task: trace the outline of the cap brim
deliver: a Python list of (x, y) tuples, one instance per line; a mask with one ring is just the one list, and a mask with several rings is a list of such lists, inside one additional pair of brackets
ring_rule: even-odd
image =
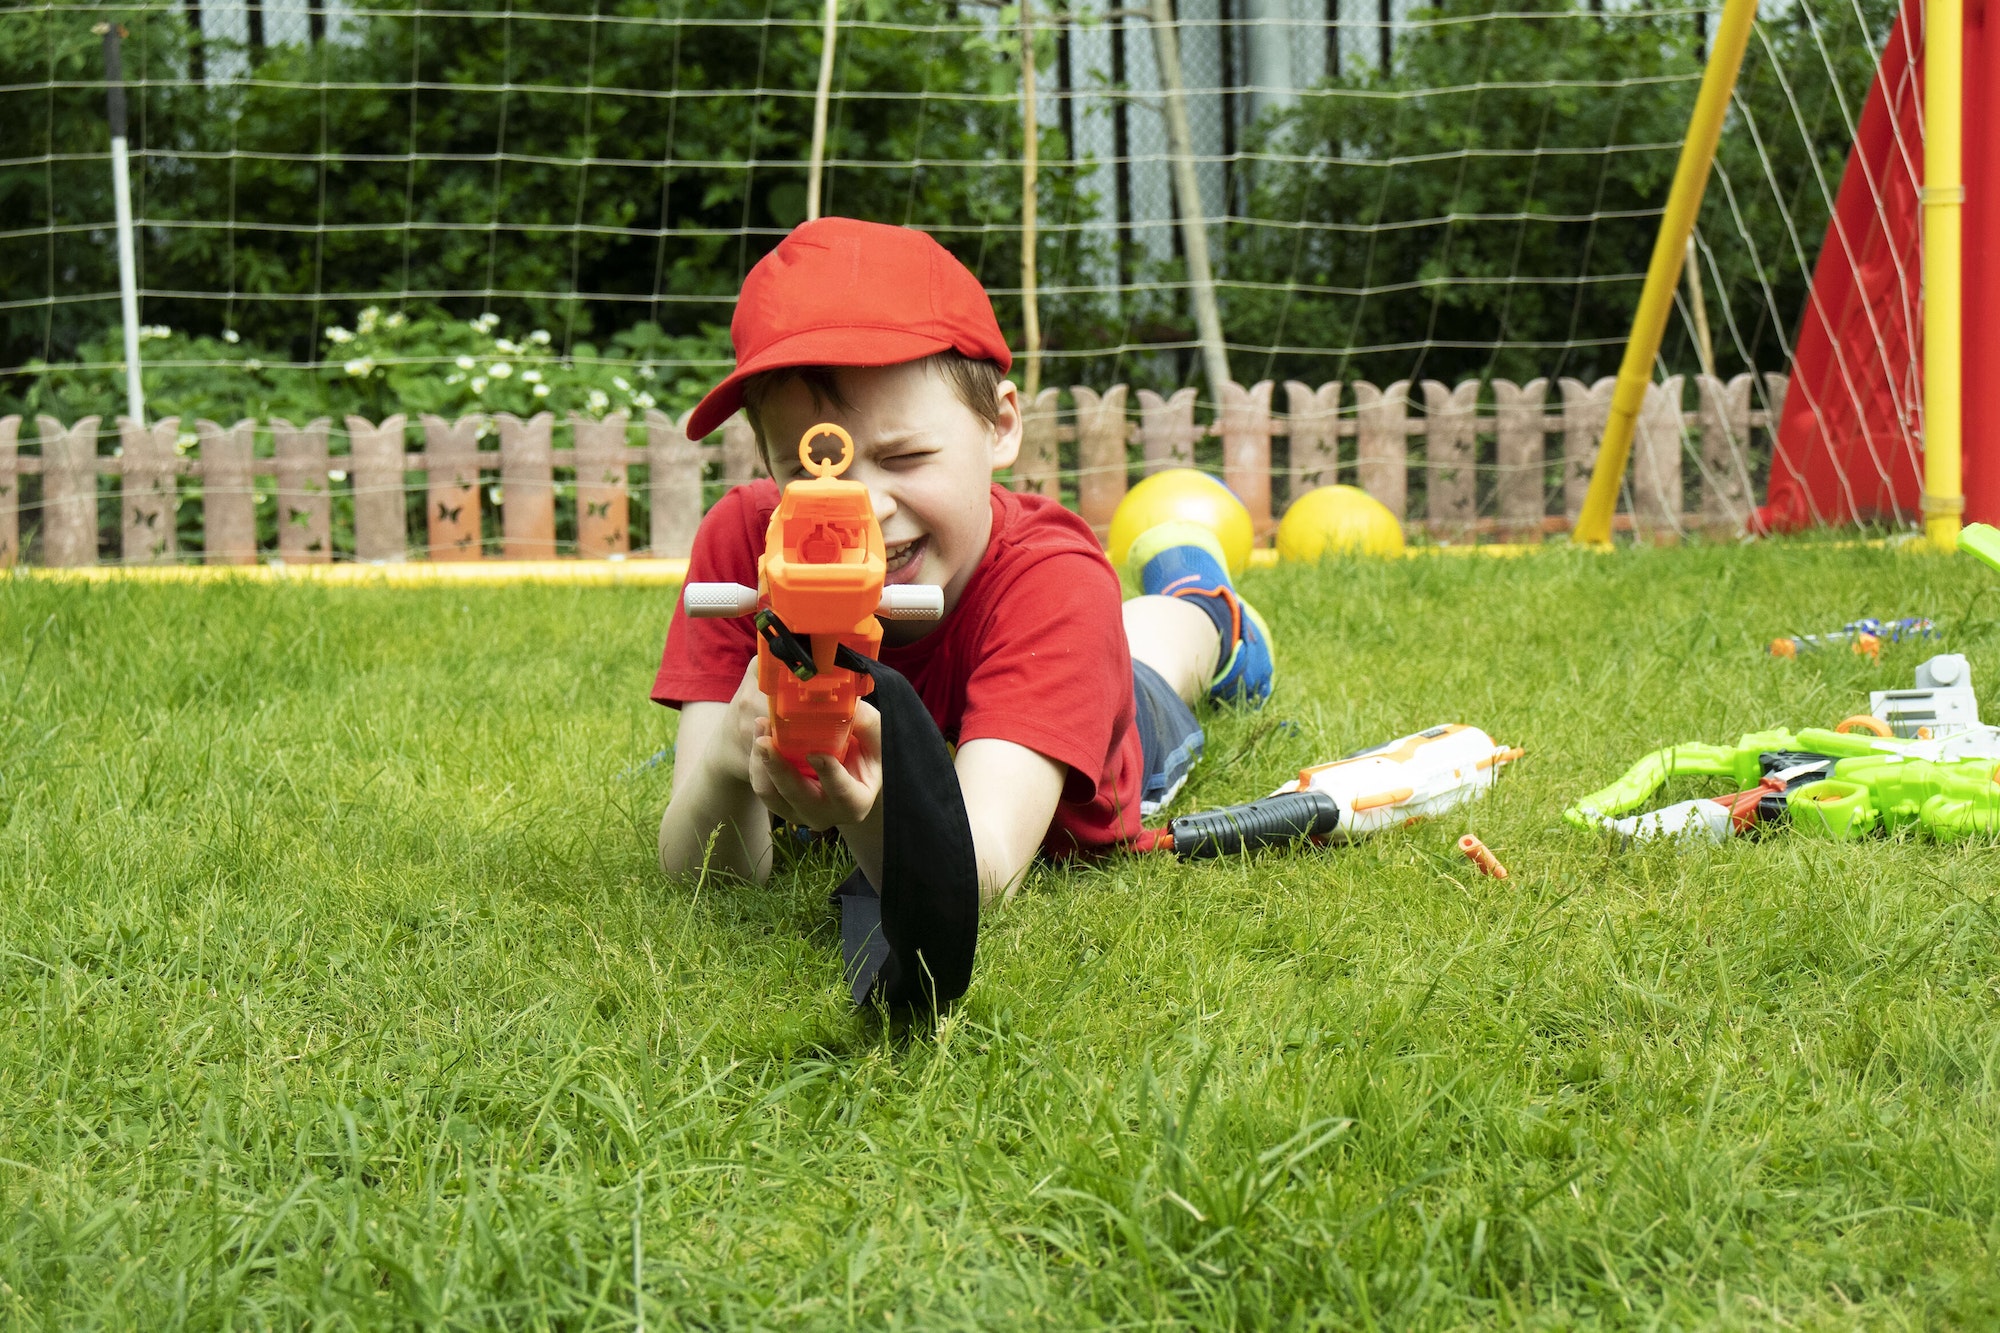
[(927, 357), (952, 348), (952, 341), (899, 329), (875, 328), (843, 328), (806, 330), (771, 344), (736, 369), (705, 396), (690, 415), (686, 431), (689, 440), (699, 440), (717, 428), (742, 406), (742, 383), (751, 376), (786, 367), (817, 366), (868, 367), (894, 365)]

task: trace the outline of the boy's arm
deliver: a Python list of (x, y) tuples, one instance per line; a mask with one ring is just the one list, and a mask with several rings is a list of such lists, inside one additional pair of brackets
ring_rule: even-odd
[[(978, 737), (959, 746), (954, 764), (974, 844), (982, 904), (990, 906), (1011, 892), (1038, 851), (1052, 821), (1067, 773), (1066, 766), (1016, 742)], [(771, 750), (763, 727), (751, 757), (756, 800), (790, 820), (814, 827), (836, 826), (863, 874), (879, 888), (883, 866), (879, 715), (865, 702), (857, 708), (855, 729), (862, 753), (851, 769), (822, 756), (814, 760), (818, 782), (807, 782)]]
[(1020, 744), (995, 738), (975, 738), (960, 745), (954, 765), (963, 795), (977, 855), (982, 906), (990, 906), (1014, 891), (1042, 844), (1052, 823), (1068, 771), (1067, 766)]
[(690, 702), (683, 706), (676, 739), (673, 792), (659, 831), (660, 866), (669, 874), (720, 870), (760, 884), (767, 878), (772, 864), (769, 814), (751, 787), (748, 768), (751, 729), (765, 707), (763, 694), (756, 689), (754, 660), (748, 667), (736, 697), (728, 703)]

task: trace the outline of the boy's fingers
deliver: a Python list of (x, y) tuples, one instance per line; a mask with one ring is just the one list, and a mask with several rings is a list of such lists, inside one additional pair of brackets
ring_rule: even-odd
[(791, 797), (783, 785), (785, 774), (789, 772), (789, 765), (776, 755), (775, 751), (767, 739), (761, 739), (754, 744), (750, 775), (753, 794), (775, 814), (798, 822)]
[(879, 752), (881, 735), (881, 716), (878, 710), (864, 701), (858, 701), (856, 707), (853, 723), (853, 731), (862, 740), (864, 752)]
[(873, 804), (874, 794), (872, 787), (858, 780), (833, 755), (815, 754), (808, 758), (819, 777), (822, 789), (828, 799), (841, 807), (846, 816), (845, 822), (852, 822), (866, 817)]
[[(803, 775), (772, 749), (767, 753), (766, 772), (775, 796), (787, 805), (793, 821), (818, 828), (835, 821), (815, 817), (826, 800), (825, 791)], [(809, 762), (819, 758), (815, 755)]]

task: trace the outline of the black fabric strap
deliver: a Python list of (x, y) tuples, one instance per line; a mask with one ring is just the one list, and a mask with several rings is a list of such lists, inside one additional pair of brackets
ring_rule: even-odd
[(892, 1008), (938, 1008), (960, 997), (969, 986), (977, 940), (979, 900), (976, 856), (964, 803), (949, 750), (934, 720), (909, 682), (895, 670), (844, 647), (835, 658), (838, 666), (870, 676), (876, 685), (870, 697), (882, 718), (883, 883), (878, 894), (858, 870), (835, 893), (841, 909), (842, 952), (855, 1003), (866, 1004), (871, 997)]

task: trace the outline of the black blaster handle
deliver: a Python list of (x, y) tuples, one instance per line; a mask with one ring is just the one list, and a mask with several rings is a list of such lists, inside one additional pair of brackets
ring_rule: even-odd
[(1173, 852), (1182, 860), (1214, 858), (1264, 846), (1292, 843), (1302, 838), (1320, 838), (1333, 832), (1339, 824), (1339, 809), (1333, 798), (1325, 792), (1310, 789), (1268, 797), (1251, 803), (1188, 815), (1170, 821), (1169, 828)]

